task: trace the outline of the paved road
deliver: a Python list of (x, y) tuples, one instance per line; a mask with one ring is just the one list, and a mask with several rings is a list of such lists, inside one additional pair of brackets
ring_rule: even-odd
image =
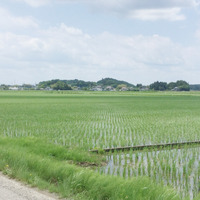
[(29, 187), (21, 183), (11, 179), (5, 176), (0, 173), (0, 200), (54, 200), (58, 199), (57, 197), (53, 195), (46, 192), (42, 192), (36, 189), (32, 188)]

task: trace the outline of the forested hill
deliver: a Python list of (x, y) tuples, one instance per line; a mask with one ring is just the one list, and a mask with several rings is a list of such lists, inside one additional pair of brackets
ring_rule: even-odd
[(90, 88), (96, 86), (96, 82), (86, 81), (75, 79), (73, 80), (64, 80), (64, 82), (73, 87), (75, 86), (78, 87), (83, 88), (84, 87), (88, 88), (89, 87)]
[(57, 79), (46, 81), (39, 82), (38, 87), (39, 88), (45, 88), (49, 87), (52, 88), (58, 85), (63, 85), (63, 87), (67, 87), (67, 84), (70, 87), (89, 88), (90, 88), (94, 87), (98, 85), (101, 85), (102, 87), (113, 86), (111, 87), (115, 88), (119, 85), (126, 85), (127, 87), (131, 87), (135, 86), (129, 83), (124, 81), (120, 81), (112, 78), (105, 78), (101, 80), (96, 82), (85, 81), (76, 79), (72, 80), (61, 80)]
[[(48, 88), (56, 90), (71, 90), (73, 89), (88, 90), (96, 88), (100, 88), (105, 91), (108, 86), (113, 89), (119, 90), (122, 88), (127, 88), (127, 90), (141, 89), (143, 87), (142, 84), (138, 84), (135, 86), (132, 84), (125, 81), (123, 81), (111, 78), (104, 78), (96, 82), (86, 81), (76, 79), (72, 80), (61, 80), (57, 79), (46, 81), (39, 82), (39, 84), (37, 84), (37, 88), (42, 89), (40, 88), (46, 89)], [(200, 84), (192, 85), (188, 85), (190, 84), (185, 81), (181, 80), (179, 80), (175, 82), (166, 83), (168, 82), (161, 82), (157, 81), (153, 83), (148, 86), (144, 86), (151, 90), (166, 91), (164, 90), (183, 91), (196, 90), (200, 90)]]
[(134, 87), (134, 85), (127, 82), (118, 80), (111, 78), (105, 78), (99, 81), (97, 81), (97, 84), (103, 86), (103, 87), (110, 86), (114, 87), (115, 88), (119, 85), (126, 85), (128, 87)]
[(37, 84), (38, 88), (45, 88), (49, 87), (51, 88), (56, 84), (61, 84), (61, 83), (69, 86), (70, 87), (75, 87), (86, 88), (90, 88), (97, 85), (95, 84), (97, 83), (93, 82), (88, 81), (88, 82), (81, 80), (76, 79), (72, 80), (63, 80), (56, 79), (52, 80), (39, 82), (38, 86)]

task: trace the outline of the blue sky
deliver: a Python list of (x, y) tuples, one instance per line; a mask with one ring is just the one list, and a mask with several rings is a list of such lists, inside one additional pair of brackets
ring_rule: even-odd
[(0, 84), (6, 83), (7, 84), (37, 83), (40, 81), (54, 79), (80, 79), (90, 81), (96, 81), (106, 77), (110, 77), (130, 82), (134, 84), (141, 83), (145, 85), (149, 84), (155, 81), (164, 81), (169, 82), (179, 80), (185, 80), (191, 84), (200, 83), (200, 0), (194, 0), (111, 0), (1, 0), (0, 5)]

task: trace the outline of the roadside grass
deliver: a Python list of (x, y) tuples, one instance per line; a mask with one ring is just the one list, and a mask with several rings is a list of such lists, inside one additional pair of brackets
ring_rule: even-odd
[(90, 166), (101, 166), (102, 163), (106, 161), (102, 157), (98, 155), (92, 154), (86, 151), (81, 150), (77, 148), (73, 148), (73, 149), (68, 147), (54, 144), (49, 142), (42, 138), (43, 139), (41, 139), (34, 137), (18, 138), (14, 138), (0, 137), (0, 145), (6, 146), (6, 148), (10, 148), (15, 149), (16, 147), (16, 151), (23, 151), (30, 154), (35, 154), (39, 156), (43, 156), (55, 159), (57, 160), (68, 161), (72, 163), (77, 164), (86, 162)]
[(101, 157), (94, 158), (93, 156), (86, 152), (79, 152), (79, 156), (75, 150), (69, 150), (58, 145), (54, 145), (34, 138), (12, 138), (0, 137), (0, 170), (11, 177), (28, 183), (33, 186), (37, 186), (41, 189), (46, 189), (52, 192), (58, 193), (62, 197), (77, 199), (100, 200), (134, 200), (132, 199), (141, 200), (176, 200), (180, 199), (175, 190), (165, 186), (156, 184), (147, 177), (140, 177), (127, 179), (105, 175), (101, 175), (88, 168), (82, 168), (74, 164), (70, 164), (66, 161), (73, 159), (74, 163), (83, 161), (86, 159), (94, 163), (100, 164), (102, 161)]

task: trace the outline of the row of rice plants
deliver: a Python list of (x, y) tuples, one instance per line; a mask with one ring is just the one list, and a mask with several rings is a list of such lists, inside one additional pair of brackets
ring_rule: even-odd
[(200, 171), (200, 147), (188, 148), (186, 147), (182, 149), (165, 150), (159, 151), (137, 151), (135, 152), (131, 151), (127, 153), (121, 152), (122, 153), (117, 152), (113, 153), (106, 156), (108, 164), (107, 166), (97, 169), (100, 173), (113, 175), (117, 176), (121, 176), (125, 178), (135, 177), (140, 176), (147, 176), (154, 180), (158, 183), (162, 183), (166, 185), (170, 185), (178, 190), (182, 198), (188, 196), (191, 200), (199, 193)]
[(4, 103), (0, 109), (1, 113), (0, 117), (1, 123), (0, 131), (3, 135), (11, 137), (26, 137), (30, 136), (43, 137), (66, 146), (77, 146), (86, 150), (94, 148), (104, 148), (122, 146), (131, 146), (136, 145), (151, 144), (200, 140), (200, 121), (197, 119), (200, 113), (199, 109), (199, 102), (193, 97), (188, 98), (176, 96), (174, 97), (164, 97), (160, 100), (156, 97), (137, 97), (132, 96), (128, 97), (106, 97), (104, 96), (96, 98), (89, 96), (85, 99), (80, 96), (58, 96), (54, 97), (48, 96), (41, 98), (17, 98), (9, 99), (10, 103)]
[[(199, 131), (197, 127), (199, 122), (192, 123), (192, 120), (187, 120), (187, 124), (193, 124), (192, 128), (190, 130), (187, 125), (184, 128), (185, 119), (178, 123), (176, 122), (177, 118), (173, 123), (169, 123), (168, 120), (164, 122), (157, 117), (152, 117), (153, 119), (146, 118), (144, 123), (140, 118), (137, 118), (133, 115), (128, 117), (133, 119), (129, 121), (125, 121), (128, 114), (124, 114), (118, 118), (117, 113), (111, 117), (109, 113), (101, 114), (94, 113), (93, 116), (85, 116), (83, 121), (79, 120), (74, 123), (74, 121), (67, 123), (59, 124), (61, 125), (55, 129), (58, 131), (51, 134), (55, 139), (56, 142), (62, 143), (70, 146), (77, 145), (85, 149), (100, 148), (104, 148), (124, 146), (129, 146), (149, 144), (167, 143), (174, 142), (178, 142), (199, 140)], [(98, 117), (99, 115), (104, 116), (103, 120)], [(156, 124), (153, 122), (157, 120)], [(150, 121), (147, 123), (148, 119)], [(170, 125), (169, 127), (168, 122)]]

